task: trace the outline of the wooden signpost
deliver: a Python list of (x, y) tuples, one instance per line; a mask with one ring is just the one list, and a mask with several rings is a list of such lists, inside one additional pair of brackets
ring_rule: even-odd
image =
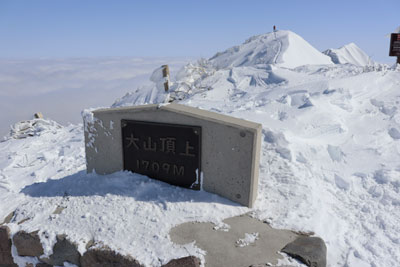
[(397, 64), (400, 64), (400, 33), (392, 33), (391, 36), (390, 47), (389, 56), (397, 56)]

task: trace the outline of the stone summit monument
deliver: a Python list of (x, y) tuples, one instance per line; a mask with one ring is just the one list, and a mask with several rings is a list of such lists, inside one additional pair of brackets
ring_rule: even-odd
[(257, 196), (261, 134), (261, 124), (255, 123), (208, 111), (173, 103), (165, 105), (149, 105), (95, 110), (88, 116), (84, 116), (87, 172), (95, 172), (99, 174), (107, 174), (122, 170), (127, 170), (138, 173), (175, 185), (197, 190), (203, 189), (208, 192), (215, 193), (246, 206), (252, 207)]

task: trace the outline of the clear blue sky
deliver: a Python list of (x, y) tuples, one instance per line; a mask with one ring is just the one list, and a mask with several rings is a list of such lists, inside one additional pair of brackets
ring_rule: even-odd
[(154, 1), (52, 0), (19, 1), (15, 0), (0, 0), (0, 58), (13, 58), (120, 56), (139, 56), (143, 57), (168, 56), (210, 57), (217, 52), (241, 43), (250, 36), (271, 31), (273, 25), (277, 25), (278, 29), (286, 29), (294, 31), (318, 49), (336, 48), (353, 41), (376, 61), (394, 63), (396, 59), (388, 57), (389, 39), (384, 36), (400, 25), (400, 0), (364, 1), (349, 0), (323, 1), (250, 0), (244, 1), (172, 0)]

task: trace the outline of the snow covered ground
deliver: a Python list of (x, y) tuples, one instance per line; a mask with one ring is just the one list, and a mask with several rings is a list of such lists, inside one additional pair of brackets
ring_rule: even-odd
[[(14, 233), (21, 228), (30, 231), (38, 230), (49, 255), (56, 233), (64, 233), (80, 245), (81, 252), (85, 251), (85, 245), (91, 240), (130, 255), (148, 266), (159, 266), (174, 258), (191, 254), (201, 257), (205, 254), (192, 243), (183, 247), (172, 244), (168, 236), (169, 228), (187, 221), (210, 221), (219, 225), (223, 219), (250, 211), (254, 217), (269, 221), (274, 227), (313, 232), (324, 239), (328, 246), (328, 266), (397, 266), (400, 259), (400, 74), (400, 68), (373, 63), (369, 65), (335, 64), (300, 37), (288, 30), (253, 37), (243, 44), (218, 54), (211, 59), (187, 65), (178, 74), (169, 94), (155, 90), (155, 85), (144, 87), (117, 100), (113, 106), (134, 105), (172, 100), (184, 104), (262, 123), (263, 127), (259, 189), (255, 208), (251, 210), (204, 191), (196, 192), (168, 185), (140, 175), (124, 172), (103, 176), (85, 173), (85, 161), (82, 125), (71, 125), (61, 128), (58, 124), (40, 120), (32, 126), (31, 137), (24, 139), (10, 139), (0, 144), (0, 219), (16, 209), (15, 217), (9, 225)], [(57, 207), (64, 207), (60, 214), (52, 214)]]

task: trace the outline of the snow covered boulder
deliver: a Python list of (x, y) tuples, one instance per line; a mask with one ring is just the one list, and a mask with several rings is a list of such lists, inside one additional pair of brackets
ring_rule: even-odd
[(287, 68), (295, 68), (304, 65), (311, 65), (332, 64), (331, 59), (317, 50), (301, 37), (292, 31), (282, 30), (281, 31), (273, 32), (256, 36), (249, 38), (246, 42), (241, 45), (230, 48), (223, 52), (218, 53), (213, 57), (210, 60), (218, 69), (225, 68), (243, 66), (253, 66), (259, 64), (273, 64)]
[(16, 139), (20, 139), (28, 137), (37, 136), (47, 132), (57, 132), (57, 130), (62, 128), (62, 126), (56, 122), (51, 120), (39, 119), (31, 119), (33, 120), (22, 121), (17, 123), (12, 126), (11, 125), (10, 137)]
[(325, 54), (330, 57), (332, 61), (336, 64), (352, 64), (358, 66), (365, 66), (372, 65), (373, 63), (369, 56), (354, 43), (350, 43), (348, 44), (343, 46), (338, 49), (329, 49), (323, 52)]

